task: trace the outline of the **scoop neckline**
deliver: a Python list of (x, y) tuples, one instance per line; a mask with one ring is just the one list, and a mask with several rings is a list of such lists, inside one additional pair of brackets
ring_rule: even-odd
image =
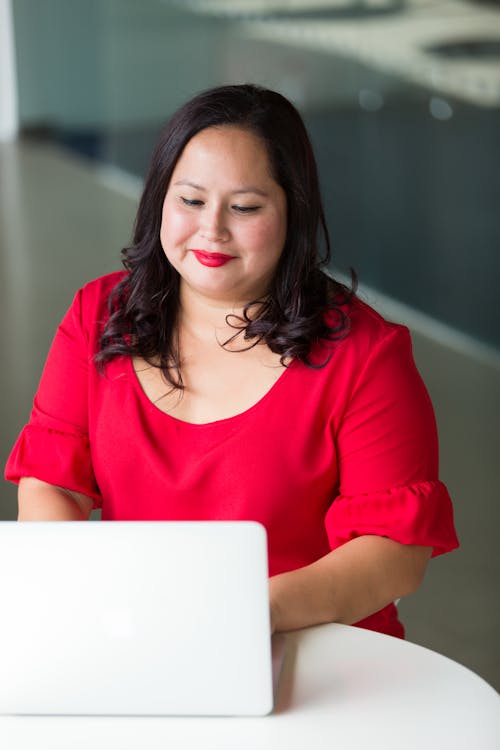
[(199, 423), (186, 421), (172, 415), (162, 410), (151, 401), (145, 392), (140, 382), (134, 367), (132, 357), (127, 357), (130, 375), (134, 384), (134, 388), (138, 393), (142, 401), (144, 401), (149, 410), (172, 422), (184, 427), (191, 428), (208, 428), (236, 422), (244, 419), (254, 411), (258, 410), (273, 394), (278, 388), (289, 372), (294, 369), (298, 361), (294, 358), (267, 391), (253, 404), (246, 409), (234, 415), (217, 420)]

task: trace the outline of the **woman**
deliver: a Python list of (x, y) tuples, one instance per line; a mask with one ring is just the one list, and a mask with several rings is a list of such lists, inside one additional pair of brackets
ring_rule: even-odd
[[(201, 94), (181, 108), (167, 124), (154, 154), (137, 215), (133, 245), (124, 251), (125, 272), (104, 276), (81, 289), (58, 330), (35, 399), (33, 412), (9, 459), (6, 477), (19, 483), (19, 520), (88, 519), (93, 507), (102, 507), (102, 520), (251, 519), (262, 522), (268, 531), (272, 630), (287, 630), (330, 621), (356, 624), (403, 637), (393, 600), (417, 589), (430, 557), (457, 546), (449, 497), (437, 474), (437, 441), (432, 406), (412, 360), (408, 330), (389, 323), (322, 271), (329, 249), (314, 157), (300, 114), (281, 95), (252, 85), (220, 87)], [(318, 251), (321, 239), (327, 252), (322, 260)]]

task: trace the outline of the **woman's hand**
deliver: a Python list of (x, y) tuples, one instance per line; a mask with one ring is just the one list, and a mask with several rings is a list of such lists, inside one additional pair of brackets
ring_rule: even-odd
[(396, 599), (412, 593), (421, 583), (433, 548), (414, 545), (404, 545), (384, 537), (372, 536), (361, 536), (345, 544), (308, 566), (272, 577), (269, 582), (271, 621), (272, 632), (291, 630), (328, 622), (355, 623), (382, 609)]
[(270, 615), (271, 635), (275, 633), (277, 629), (276, 624), (279, 618), (278, 617), (277, 606), (272, 597), (272, 579), (270, 579)]

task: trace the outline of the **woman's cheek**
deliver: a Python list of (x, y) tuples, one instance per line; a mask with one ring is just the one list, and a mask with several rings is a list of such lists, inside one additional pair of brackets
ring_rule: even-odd
[(191, 217), (184, 215), (179, 212), (167, 212), (164, 213), (160, 238), (165, 252), (182, 249), (185, 244), (196, 231), (196, 227)]
[(285, 242), (286, 236), (286, 232), (282, 226), (272, 218), (270, 218), (262, 222), (259, 226), (255, 228), (253, 240), (256, 246), (267, 250), (271, 250), (275, 253), (280, 254)]

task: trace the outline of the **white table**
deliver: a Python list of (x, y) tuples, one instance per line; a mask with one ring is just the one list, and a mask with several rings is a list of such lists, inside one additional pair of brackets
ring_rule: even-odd
[(260, 718), (126, 718), (100, 717), (0, 717), (0, 748), (7, 750), (115, 750), (230, 750), (304, 750), (377, 748), (477, 750), (498, 750), (500, 746), (500, 695), (482, 679), (464, 667), (431, 651), (407, 642), (352, 627), (333, 624), (287, 634), (287, 653), (276, 710), (271, 716)]

